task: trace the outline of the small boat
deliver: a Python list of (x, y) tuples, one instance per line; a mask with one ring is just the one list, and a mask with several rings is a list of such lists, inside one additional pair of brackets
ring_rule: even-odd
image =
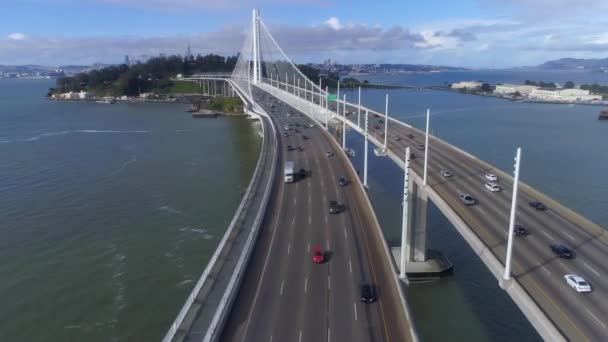
[(96, 101), (96, 103), (105, 104), (114, 104), (115, 102), (115, 100), (111, 98), (107, 97), (104, 98), (100, 100)]

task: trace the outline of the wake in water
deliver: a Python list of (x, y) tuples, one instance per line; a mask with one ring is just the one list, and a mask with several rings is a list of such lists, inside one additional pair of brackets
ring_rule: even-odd
[(35, 136), (29, 137), (12, 139), (6, 138), (0, 138), (0, 144), (37, 141), (43, 138), (62, 135), (75, 134), (84, 134), (88, 133), (107, 134), (129, 134), (146, 133), (150, 132), (147, 130), (100, 130), (85, 129), (81, 130), (70, 130), (54, 132), (44, 133)]
[(166, 212), (178, 215), (182, 215), (183, 217), (183, 213), (182, 212), (167, 205), (163, 206), (156, 209), (162, 211), (166, 211)]
[(120, 168), (110, 174), (110, 176), (116, 175), (117, 174), (124, 170), (128, 165), (137, 161), (137, 157), (135, 154), (131, 159), (123, 163)]

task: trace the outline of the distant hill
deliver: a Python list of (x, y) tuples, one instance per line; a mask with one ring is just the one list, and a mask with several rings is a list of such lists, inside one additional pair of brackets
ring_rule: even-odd
[(594, 70), (608, 69), (608, 58), (602, 59), (587, 59), (565, 58), (560, 59), (548, 61), (538, 66), (540, 69), (553, 70), (575, 70), (577, 69)]

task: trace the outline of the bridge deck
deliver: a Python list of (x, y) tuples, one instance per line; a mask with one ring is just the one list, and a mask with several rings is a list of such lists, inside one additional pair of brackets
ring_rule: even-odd
[[(410, 327), (400, 303), (392, 265), (383, 260), (382, 249), (384, 242), (372, 233), (373, 215), (362, 203), (360, 190), (353, 184), (341, 188), (336, 182), (341, 175), (355, 180), (356, 175), (350, 173), (343, 158), (319, 127), (304, 129), (298, 134), (291, 133), (282, 143), (282, 160), (294, 160), (297, 170), (301, 167), (311, 171), (311, 176), (292, 184), (287, 184), (279, 177), (266, 219), (240, 291), (225, 328), (222, 341), (404, 341), (411, 340)], [(285, 111), (297, 112), (284, 106), (271, 115), (283, 133), (286, 122), (309, 124), (310, 120), (299, 114), (287, 119)], [(359, 285), (364, 282), (377, 283), (379, 299), (375, 304), (361, 304)], [(328, 261), (320, 265), (313, 264), (311, 252), (316, 245), (328, 252)], [(328, 202), (333, 199), (345, 204), (346, 212), (334, 215), (328, 213)], [(259, 102), (270, 114), (272, 97), (258, 93)], [(303, 147), (303, 151), (285, 151), (286, 144)], [(334, 157), (326, 157), (326, 151), (334, 151)], [(309, 136), (308, 140), (303, 140), (302, 135)]]

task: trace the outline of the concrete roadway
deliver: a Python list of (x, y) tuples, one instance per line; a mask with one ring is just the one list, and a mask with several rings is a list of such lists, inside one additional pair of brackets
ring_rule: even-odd
[[(576, 223), (576, 218), (563, 208), (545, 203), (547, 211), (537, 211), (528, 204), (535, 199), (521, 185), (518, 194), (517, 223), (527, 228), (530, 236), (515, 238), (512, 269), (514, 276), (529, 294), (570, 341), (608, 341), (608, 247), (605, 242), (590, 234)], [(511, 177), (499, 178), (500, 192), (488, 192), (484, 187), (486, 173), (498, 173), (492, 169), (488, 169), (478, 161), (456, 150), (447, 144), (431, 138), (429, 143), (428, 184), (441, 195), (504, 265), (513, 182)], [(411, 165), (415, 172), (422, 176), (423, 170), (424, 151), (416, 149), (417, 144), (424, 144), (424, 133), (390, 121), (388, 129), (389, 135), (388, 148), (399, 156), (403, 156), (407, 145), (416, 156)], [(585, 294), (578, 293), (564, 282), (563, 275), (571, 273), (580, 275), (590, 282), (594, 292)], [(566, 260), (556, 257), (549, 248), (549, 244), (564, 244), (575, 250), (576, 256), (574, 260)], [(375, 118), (370, 113), (369, 128), (372, 135), (383, 143), (384, 124), (379, 122), (382, 116)], [(475, 206), (466, 206), (458, 200), (458, 192), (467, 192), (479, 201)], [(346, 117), (356, 125), (357, 119), (356, 108), (348, 108), (355, 113)], [(440, 175), (442, 168), (453, 173), (452, 177), (446, 178)], [(408, 138), (407, 134), (413, 134), (415, 138)]]
[[(394, 270), (390, 267), (377, 265), (383, 261), (367, 227), (372, 227), (372, 220), (366, 208), (356, 201), (354, 185), (338, 186), (338, 178), (347, 175), (346, 165), (338, 155), (327, 157), (326, 152), (338, 153), (318, 127), (302, 129), (300, 134), (288, 130), (289, 137), (283, 137), (285, 124), (298, 122), (307, 125), (312, 122), (286, 105), (279, 105), (273, 113), (269, 105), (275, 100), (270, 95), (256, 92), (260, 104), (272, 115), (281, 136), (283, 156), (280, 160), (275, 189), (264, 224), (241, 288), (225, 326), (221, 341), (409, 341), (409, 324), (405, 319), (399, 299), (389, 290)], [(310, 176), (292, 183), (284, 183), (282, 174), (285, 160), (294, 160), (297, 169), (303, 168), (311, 172)], [(360, 283), (375, 283), (378, 287), (378, 301), (372, 304), (360, 303)], [(313, 264), (312, 251), (317, 246), (327, 253), (328, 260), (323, 264)], [(329, 214), (329, 200), (336, 200), (346, 206), (345, 213)], [(301, 147), (303, 151), (286, 151), (286, 145)], [(302, 135), (309, 136), (308, 140), (303, 140)], [(285, 116), (292, 111), (293, 117)]]

